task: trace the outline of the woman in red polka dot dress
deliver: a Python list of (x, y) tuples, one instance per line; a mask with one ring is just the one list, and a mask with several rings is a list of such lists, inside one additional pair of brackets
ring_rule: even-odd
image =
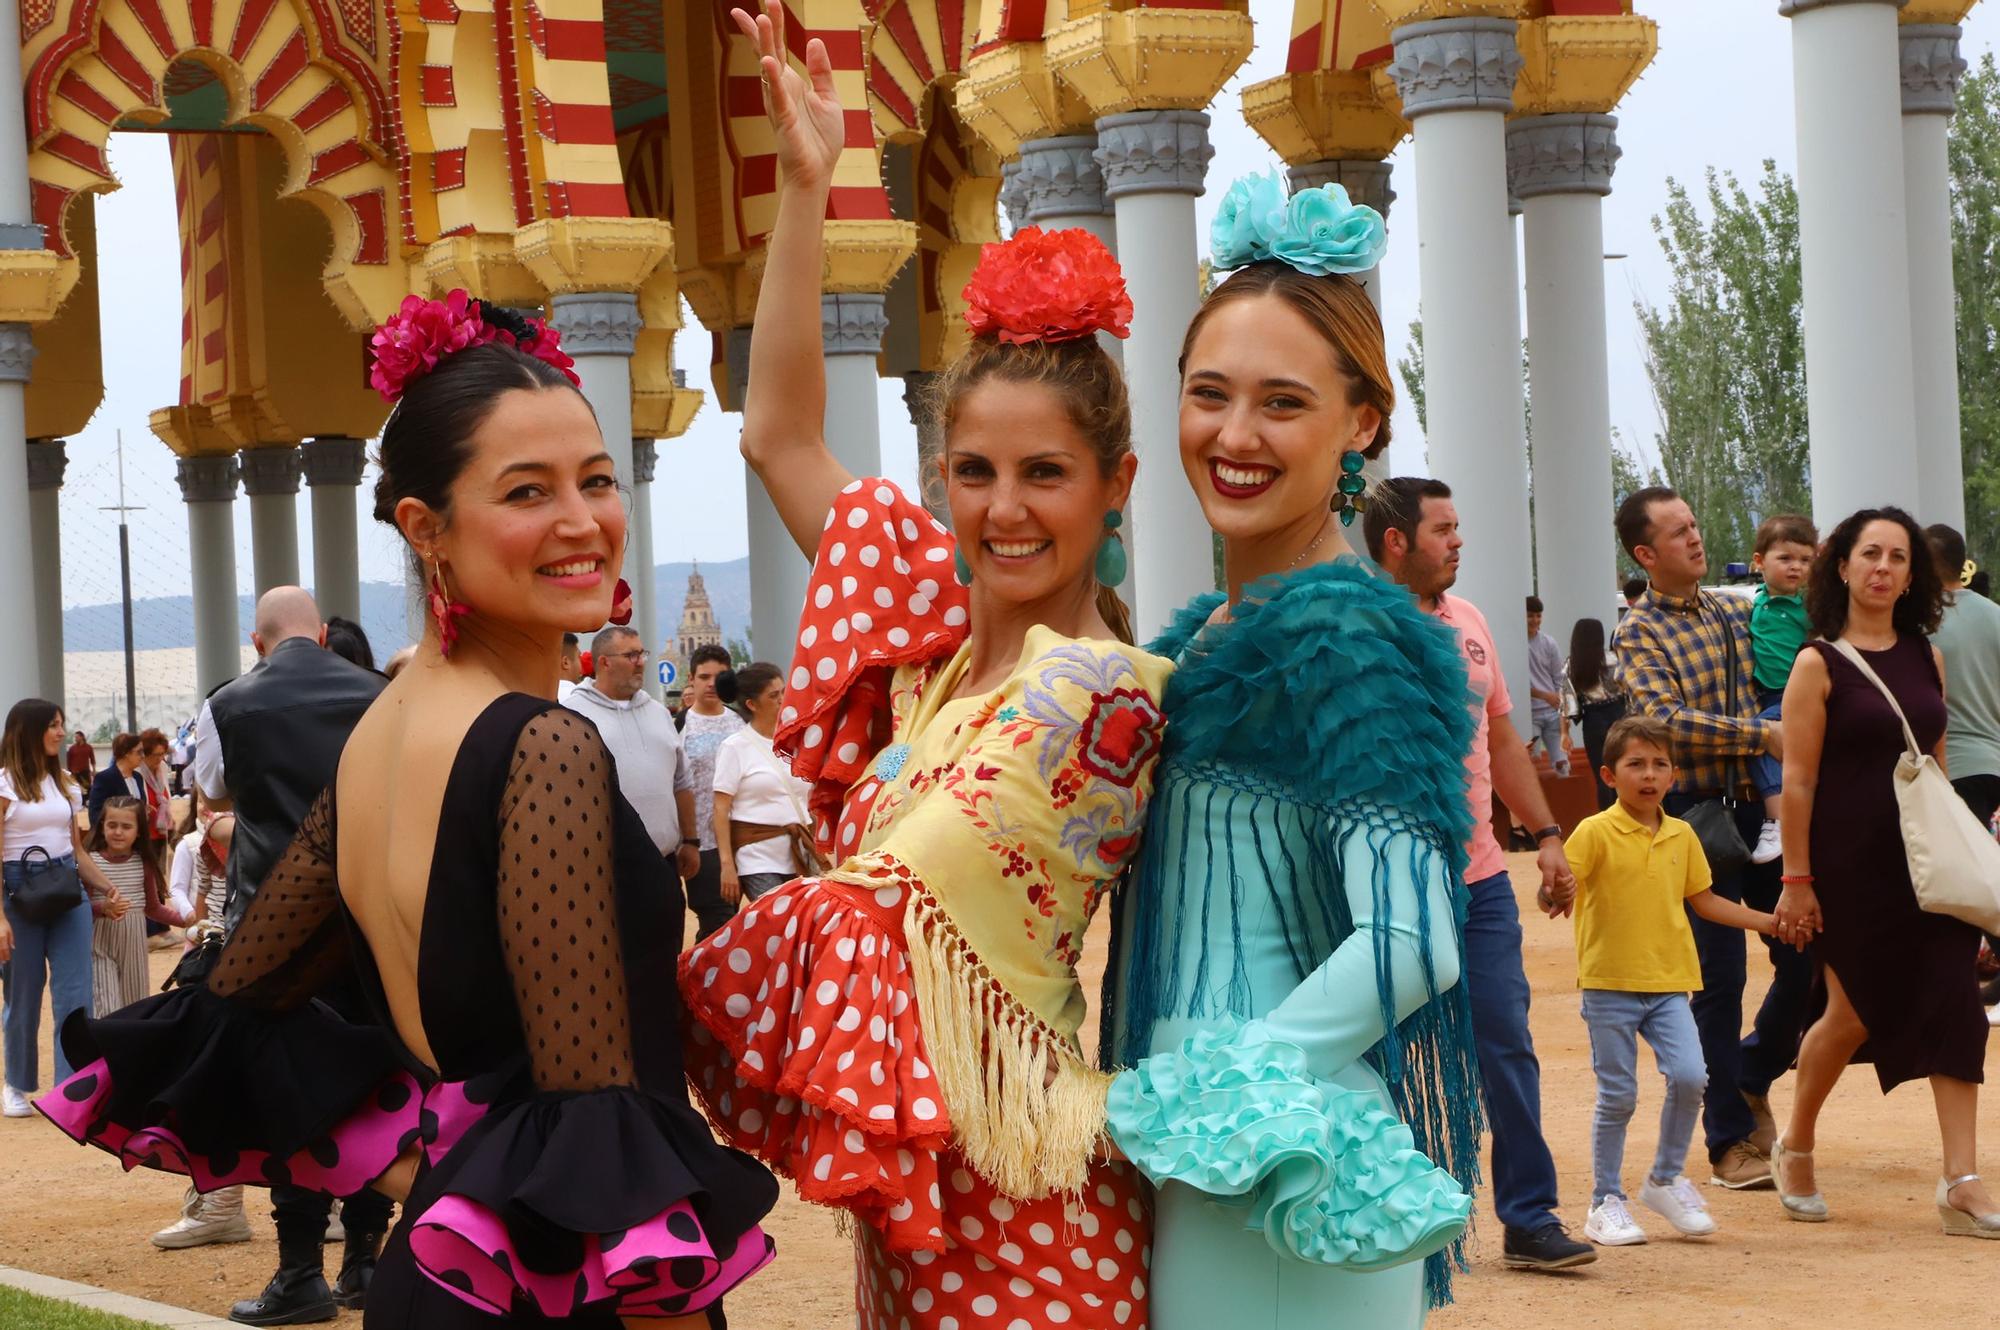
[(682, 957), (681, 986), (693, 1016), (689, 1075), (721, 1134), (791, 1177), (804, 1197), (856, 1215), (857, 1303), (862, 1330), (1145, 1326), (1150, 1219), (1136, 1176), (1104, 1139), (1106, 1078), (1083, 1059), (1076, 1036), (1087, 1006), (1074, 968), (1090, 918), (1136, 846), (1160, 743), (1165, 661), (1134, 648), (1113, 586), (1124, 574), (1115, 527), (1135, 469), (1124, 383), (1092, 334), (1125, 331), (1131, 308), (1112, 257), (1087, 234), (1026, 232), (984, 254), (967, 292), (974, 339), (935, 397), (953, 535), (891, 483), (850, 477), (823, 444), (824, 375), (818, 331), (823, 215), (843, 125), (823, 47), (807, 44), (809, 82), (784, 61), (780, 9), (738, 24), (758, 39), (785, 179), (758, 304), (750, 383), (745, 410), (744, 451), (814, 569), (775, 743), (814, 786), (813, 813), (833, 870), (779, 887)]

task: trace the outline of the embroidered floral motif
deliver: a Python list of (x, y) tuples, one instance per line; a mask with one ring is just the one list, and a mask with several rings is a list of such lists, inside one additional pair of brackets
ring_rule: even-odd
[(1123, 688), (1092, 697), (1092, 708), (1085, 722), (1077, 760), (1086, 770), (1122, 786), (1131, 787), (1158, 750), (1163, 718), (1150, 697), (1140, 690)]
[(876, 759), (875, 771), (876, 777), (885, 783), (892, 782), (899, 776), (910, 753), (910, 744), (900, 742), (891, 745), (883, 750)]

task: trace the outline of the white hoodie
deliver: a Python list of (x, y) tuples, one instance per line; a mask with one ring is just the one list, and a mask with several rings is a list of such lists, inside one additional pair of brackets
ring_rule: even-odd
[(615, 701), (596, 689), (594, 679), (586, 679), (568, 691), (561, 704), (591, 719), (614, 758), (621, 793), (640, 814), (659, 851), (671, 860), (683, 838), (674, 794), (693, 791), (691, 775), (678, 732), (667, 709), (642, 689), (628, 701)]

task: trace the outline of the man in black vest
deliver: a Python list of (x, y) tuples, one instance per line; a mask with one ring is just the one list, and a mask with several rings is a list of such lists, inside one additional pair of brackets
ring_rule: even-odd
[[(258, 602), (252, 641), (261, 659), (251, 670), (212, 693), (198, 717), (195, 732), (194, 780), (217, 807), (235, 807), (237, 826), (228, 864), (229, 897), (225, 920), (232, 933), (264, 878), (280, 858), (319, 794), (334, 781), (343, 744), (387, 681), (325, 649), (326, 628), (310, 595), (296, 586), (268, 590)], [(230, 1319), (250, 1325), (285, 1325), (332, 1320), (340, 1307), (361, 1308), (393, 1204), (368, 1188), (343, 1202), (345, 1247), (340, 1275), (331, 1291), (325, 1280), (320, 1247), (328, 1231), (331, 1201), (321, 1194), (287, 1186), (272, 1187), (272, 1203), (280, 1250), (279, 1269), (260, 1296), (234, 1304)], [(373, 1019), (353, 998), (331, 993), (322, 995), (352, 1020)]]

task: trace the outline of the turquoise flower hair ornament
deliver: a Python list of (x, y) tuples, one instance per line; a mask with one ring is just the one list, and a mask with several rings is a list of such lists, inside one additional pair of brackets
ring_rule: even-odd
[(1381, 214), (1369, 206), (1353, 204), (1343, 186), (1332, 183), (1292, 195), (1276, 170), (1237, 179), (1226, 192), (1210, 231), (1211, 263), (1220, 271), (1272, 258), (1309, 275), (1356, 274), (1376, 267), (1386, 249), (1386, 226)]

